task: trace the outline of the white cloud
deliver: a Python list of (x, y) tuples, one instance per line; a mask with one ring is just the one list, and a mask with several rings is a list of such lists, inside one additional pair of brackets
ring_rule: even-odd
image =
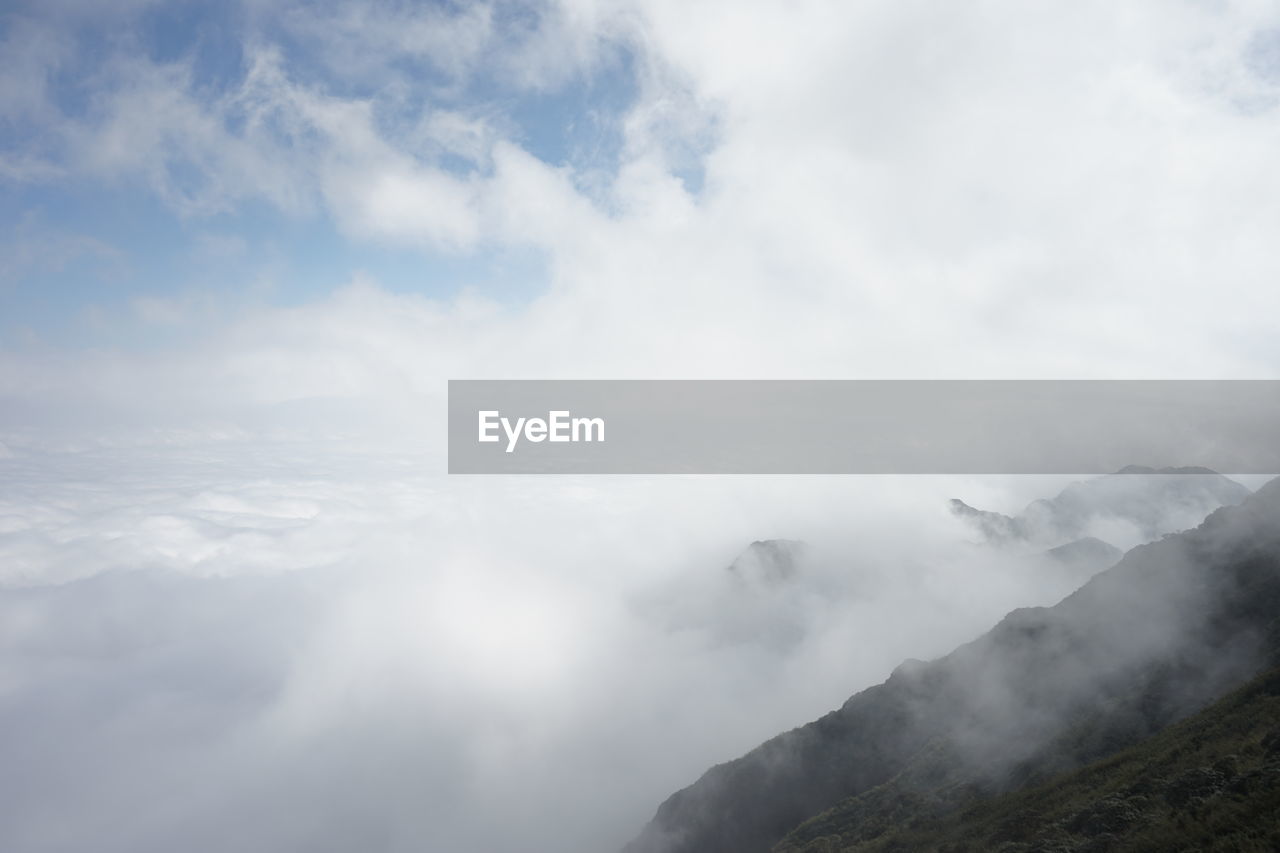
[[(930, 656), (978, 632), (1011, 606), (1052, 600), (1058, 583), (959, 551), (942, 509), (952, 484), (874, 480), (478, 481), (442, 478), (444, 380), (459, 377), (1271, 377), (1277, 360), (1277, 82), (1259, 45), (1278, 24), (1268, 4), (988, 4), (979, 8), (917, 3), (558, 3), (507, 19), (506, 4), (457, 13), (342, 10), (305, 22), (294, 7), (254, 6), (255, 22), (281, 20), (352, 77), (345, 87), (324, 82), (254, 29), (246, 78), (217, 96), (192, 84), (193, 65), (111, 56), (85, 116), (59, 114), (38, 82), (50, 67), (29, 57), (0, 87), (0, 106), (38, 126), (48, 150), (8, 150), (5, 168), (29, 181), (56, 174), (146, 188), (191, 220), (256, 199), (295, 216), (328, 216), (351, 240), (460, 253), (519, 247), (546, 260), (546, 288), (513, 304), (470, 290), (447, 300), (388, 291), (366, 277), (308, 303), (284, 307), (170, 294), (135, 301), (137, 321), (182, 329), (182, 339), (153, 348), (1, 350), (0, 563), (9, 586), (99, 581), (1, 594), (0, 731), (27, 735), (6, 799), (24, 823), (6, 823), (12, 850), (95, 837), (96, 849), (189, 849), (194, 829), (214, 848), (577, 850), (606, 848), (635, 830), (660, 797), (764, 737), (824, 711), (907, 656)], [(473, 77), (492, 73), (517, 93), (550, 92), (629, 53), (639, 94), (623, 116), (618, 168), (544, 161), (493, 104), (459, 103)], [(800, 593), (779, 605), (808, 630), (789, 648), (731, 641), (741, 627), (721, 611), (720, 571), (747, 542), (770, 535), (815, 539), (839, 557), (823, 567), (837, 600)], [(442, 79), (417, 92), (403, 62), (430, 64)], [(681, 177), (704, 170), (700, 193)]]
[[(382, 83), (372, 95), (341, 92), (308, 77), (278, 49), (257, 44), (244, 83), (211, 101), (195, 93), (186, 66), (117, 60), (94, 118), (68, 125), (72, 148), (95, 173), (147, 179), (154, 190), (188, 214), (227, 209), (256, 197), (296, 212), (325, 210), (351, 239), (453, 253), (526, 245), (546, 253), (552, 289), (515, 329), (513, 348), (531, 372), (557, 370), (565, 334), (615, 374), (770, 375), (1269, 376), (1276, 356), (1264, 318), (1275, 312), (1275, 171), (1270, 165), (1280, 114), (1268, 104), (1278, 85), (1257, 56), (1277, 21), (1264, 7), (1074, 5), (1070, 10), (935, 10), (913, 4), (697, 6), (655, 2), (626, 5), (555, 4), (523, 17), (484, 11), (422, 27), (475, 29), (487, 55), (515, 45), (549, 56), (552, 43), (577, 74), (591, 73), (604, 50), (630, 50), (640, 93), (623, 118), (622, 162), (603, 176), (598, 162), (554, 168), (501, 134), (519, 133), (482, 109), (410, 105), (394, 63), (370, 72)], [(377, 44), (418, 31), (394, 12), (359, 11), (332, 35), (333, 43)], [(702, 162), (706, 186), (693, 196), (680, 180)], [(564, 85), (563, 72), (529, 72), (530, 86)], [(469, 173), (444, 168), (442, 154), (461, 153)], [(481, 69), (450, 59), (462, 78)]]
[(421, 240), (458, 248), (473, 248), (478, 236), (478, 225), (474, 208), (474, 193), (468, 183), (436, 170), (410, 168), (399, 170), (392, 168), (371, 174), (367, 168), (331, 178), (330, 185), (334, 205), (355, 236), (414, 244)]

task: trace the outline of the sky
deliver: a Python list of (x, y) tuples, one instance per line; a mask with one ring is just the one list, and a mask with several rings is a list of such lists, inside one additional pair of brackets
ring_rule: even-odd
[(375, 371), (391, 395), (436, 396), (445, 376), (686, 376), (1270, 378), (1276, 365), (1274, 268), (1276, 99), (1280, 90), (1280, 24), (1269, 2), (1138, 4), (1119, 14), (1106, 2), (1045, 11), (996, 3), (974, 10), (940, 10), (928, 4), (502, 3), (493, 4), (79, 3), (12, 4), (1, 20), (0, 159), (5, 235), (0, 281), (0, 393), (25, 400), (115, 383), (107, 397), (196, 382), (227, 401), (264, 403), (359, 394)]
[[(47, 1), (6, 3), (0, 21), (0, 594), (7, 651), (0, 654), (0, 713), (24, 772), (5, 779), (7, 850), (188, 848), (193, 827), (209, 846), (544, 851), (612, 850), (636, 832), (661, 799), (708, 767), (829, 709), (909, 656), (939, 655), (1021, 604), (1052, 603), (1072, 582), (976, 556), (944, 511), (947, 497), (1010, 513), (1063, 482), (905, 478), (449, 478), (444, 472), (445, 386), (450, 378), (1275, 378), (1280, 362), (1280, 256), (1272, 249), (1280, 220), (1280, 7), (1260, 0), (1048, 4), (623, 0), (461, 3)], [(719, 574), (753, 539), (811, 539), (826, 549), (817, 586), (779, 604), (732, 604), (781, 620), (766, 641), (743, 640)]]

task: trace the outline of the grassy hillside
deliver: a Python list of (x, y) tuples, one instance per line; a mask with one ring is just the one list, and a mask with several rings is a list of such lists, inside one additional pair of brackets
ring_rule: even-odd
[(1198, 714), (1114, 756), (1029, 789), (987, 798), (973, 789), (941, 789), (926, 796), (906, 793), (911, 787), (896, 779), (850, 800), (800, 826), (773, 849), (777, 853), (878, 853), (892, 851), (936, 851), (940, 853), (1049, 853), (1053, 851), (1115, 851), (1119, 853), (1171, 853), (1175, 851), (1219, 851), (1237, 853), (1271, 853), (1280, 849), (1280, 669), (1274, 669)]

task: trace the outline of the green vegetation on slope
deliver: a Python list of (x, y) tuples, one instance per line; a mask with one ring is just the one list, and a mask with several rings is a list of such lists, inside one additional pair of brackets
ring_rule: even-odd
[(1116, 755), (1029, 789), (987, 798), (971, 787), (944, 787), (924, 795), (895, 780), (849, 800), (802, 825), (774, 848), (775, 853), (883, 853), (898, 851), (949, 853), (1085, 853), (1173, 853), (1177, 851), (1218, 851), (1240, 853), (1271, 853), (1280, 849), (1280, 669), (1274, 669), (1196, 715)]

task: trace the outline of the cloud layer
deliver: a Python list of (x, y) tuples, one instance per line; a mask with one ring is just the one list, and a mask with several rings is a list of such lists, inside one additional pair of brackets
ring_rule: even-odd
[[(1012, 513), (1061, 484), (893, 479), (462, 480), (442, 477), (445, 379), (495, 377), (792, 377), (1271, 378), (1277, 368), (1277, 171), (1280, 17), (1267, 2), (1078, 4), (1050, 10), (1006, 1), (956, 9), (915, 2), (494, 2), (455, 7), (244, 2), (205, 18), (168, 3), (25, 3), (0, 18), (0, 179), (8, 189), (0, 261), (0, 740), (15, 769), (4, 782), (5, 849), (254, 849), (565, 851), (605, 850), (633, 835), (657, 801), (705, 768), (830, 708), (907, 657), (930, 657), (978, 634), (1013, 606), (1050, 603), (1072, 586), (1071, 576), (967, 547), (946, 498)], [(735, 587), (724, 570), (751, 540), (801, 538), (815, 546), (800, 587)], [(146, 238), (121, 235), (139, 209)], [(368, 258), (410, 258), (394, 270)]]
[[(7, 849), (125, 849), (285, 847), (518, 851), (612, 849), (637, 830), (657, 800), (704, 769), (838, 703), (853, 689), (884, 677), (903, 657), (931, 657), (972, 636), (1016, 604), (1050, 602), (1071, 588), (1072, 578), (1049, 565), (1000, 557), (964, 544), (969, 532), (947, 516), (943, 496), (964, 483), (916, 478), (825, 481), (680, 479), (446, 484), (421, 472), (418, 459), (282, 443), (95, 450), (7, 459), (0, 543), (6, 567), (0, 685), (5, 750), (22, 770), (10, 775), (4, 832)], [(761, 531), (794, 534), (814, 544), (793, 583), (777, 588), (727, 571), (740, 548)]]

